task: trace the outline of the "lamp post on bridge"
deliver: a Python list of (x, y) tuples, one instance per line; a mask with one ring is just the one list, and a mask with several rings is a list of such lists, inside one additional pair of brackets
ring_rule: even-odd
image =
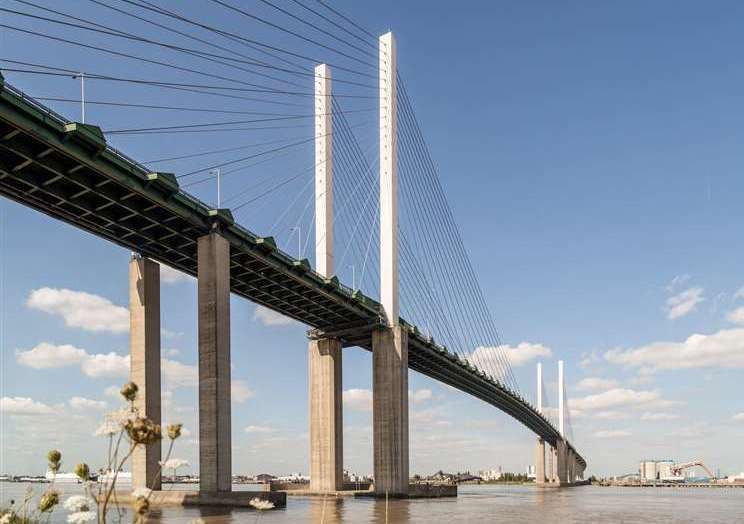
[(85, 77), (84, 72), (81, 72), (77, 75), (73, 75), (72, 78), (75, 79), (80, 78), (81, 82), (81, 123), (85, 125)]
[(214, 174), (216, 177), (216, 197), (217, 209), (221, 209), (221, 177), (220, 168), (215, 169), (210, 171), (210, 174)]
[(298, 259), (299, 261), (302, 257), (301, 226), (298, 225), (291, 228), (290, 229), (290, 233), (297, 231), (298, 239)]

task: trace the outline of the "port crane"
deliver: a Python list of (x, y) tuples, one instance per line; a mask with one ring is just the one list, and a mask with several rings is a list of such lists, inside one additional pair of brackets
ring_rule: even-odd
[(715, 479), (715, 475), (711, 471), (702, 461), (698, 460), (685, 463), (675, 464), (671, 466), (671, 471), (674, 476), (681, 476), (683, 470), (698, 466), (705, 470), (708, 475), (710, 479)]

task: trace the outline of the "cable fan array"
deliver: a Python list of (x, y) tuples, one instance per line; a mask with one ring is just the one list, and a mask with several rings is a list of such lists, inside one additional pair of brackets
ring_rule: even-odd
[[(110, 144), (125, 149), (154, 171), (175, 173), (181, 187), (216, 207), (230, 208), (237, 221), (266, 236), (271, 235), (286, 253), (315, 262), (315, 239), (314, 66), (326, 62), (333, 72), (332, 109), (335, 273), (348, 285), (375, 299), (380, 297), (379, 152), (378, 41), (374, 35), (322, 0), (294, 0), (280, 5), (268, 0), (259, 0), (250, 10), (234, 0), (206, 0), (200, 9), (168, 8), (148, 0), (89, 0), (83, 14), (67, 12), (57, 3), (25, 0), (9, 0), (2, 6), (5, 56), (0, 56), (0, 71), (43, 102), (68, 113), (80, 107), (81, 120), (100, 126)], [(399, 249), (401, 316), (441, 345), (517, 393), (519, 388), (464, 243), (401, 74), (397, 77), (399, 204)]]

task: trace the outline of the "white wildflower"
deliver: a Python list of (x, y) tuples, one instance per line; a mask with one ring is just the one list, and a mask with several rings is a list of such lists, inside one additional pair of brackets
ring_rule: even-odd
[(200, 517), (189, 522), (191, 523), (188, 524), (206, 524), (205, 520)]
[(106, 419), (96, 430), (94, 433), (94, 436), (108, 436), (116, 434), (120, 432), (122, 428), (115, 422), (111, 420)]
[(64, 503), (64, 508), (72, 512), (82, 512), (89, 511), (92, 506), (93, 508), (93, 501), (89, 498), (85, 496), (79, 495), (75, 495), (66, 499)]
[(10, 524), (12, 517), (13, 519), (13, 514), (12, 512), (8, 512), (0, 516), (0, 524)]
[(166, 461), (160, 461), (159, 463), (163, 469), (172, 469), (174, 470), (181, 467), (186, 467), (190, 465), (190, 463), (183, 459), (175, 458), (171, 458)]
[(111, 412), (106, 415), (106, 418), (113, 421), (123, 427), (125, 425), (130, 421), (137, 418), (137, 414), (129, 408), (122, 408), (122, 409)]
[(96, 512), (92, 511), (81, 511), (70, 514), (67, 518), (67, 522), (71, 524), (82, 524), (96, 520), (97, 516)]
[(273, 503), (267, 500), (263, 500), (258, 498), (253, 498), (249, 501), (249, 505), (253, 507), (258, 510), (269, 510), (274, 508), (275, 506)]
[(151, 495), (152, 490), (149, 489), (145, 487), (140, 487), (132, 491), (132, 497), (136, 499), (140, 497), (147, 498)]
[(128, 408), (121, 408), (123, 409), (113, 411), (106, 414), (103, 422), (95, 432), (94, 436), (108, 436), (116, 434), (122, 431), (127, 422), (136, 418), (136, 413)]

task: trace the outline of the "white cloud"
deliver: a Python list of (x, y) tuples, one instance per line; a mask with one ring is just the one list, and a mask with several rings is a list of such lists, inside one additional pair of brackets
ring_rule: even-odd
[(367, 389), (350, 389), (343, 391), (343, 405), (350, 410), (359, 411), (372, 411), (372, 391)]
[(483, 346), (477, 347), (470, 357), (470, 361), (477, 366), (477, 362), (488, 361), (498, 361), (505, 357), (514, 368), (523, 365), (532, 360), (541, 357), (549, 358), (553, 356), (550, 348), (540, 344), (534, 344), (526, 342), (521, 342), (517, 346), (503, 345), (499, 347), (490, 346), (488, 347)]
[(732, 416), (732, 421), (743, 422), (744, 422), (744, 412), (742, 412)]
[(444, 418), (444, 414), (440, 408), (435, 407), (413, 412), (411, 419), (413, 423), (419, 426), (419, 430), (434, 427), (447, 427), (451, 425), (450, 421)]
[(676, 414), (667, 413), (659, 412), (646, 412), (641, 415), (641, 420), (650, 421), (660, 421), (675, 420), (680, 418), (680, 416)]
[(115, 376), (127, 376), (129, 369), (129, 357), (116, 354), (112, 352), (107, 354), (91, 354), (84, 350), (70, 345), (57, 345), (43, 342), (28, 351), (16, 350), (16, 359), (19, 364), (36, 369), (48, 369), (64, 367), (72, 365), (80, 365), (82, 373), (90, 377)]
[(245, 381), (241, 380), (231, 380), (231, 395), (232, 401), (238, 403), (242, 403), (254, 396), (253, 391), (249, 389)]
[(734, 297), (735, 299), (740, 298), (744, 298), (744, 286), (743, 286), (737, 290), (734, 294)]
[(417, 404), (430, 400), (433, 396), (431, 389), (418, 389), (413, 393), (412, 398), (414, 403)]
[(172, 357), (180, 355), (180, 351), (179, 350), (174, 348), (172, 348), (164, 350), (164, 355), (167, 357)]
[(659, 391), (639, 391), (630, 389), (616, 388), (600, 393), (570, 400), (572, 407), (579, 410), (605, 410), (610, 408), (625, 407), (649, 406), (663, 407), (674, 405), (675, 402), (662, 399)]
[(257, 305), (254, 314), (253, 318), (265, 326), (284, 326), (296, 324), (296, 321), (261, 305)]
[(581, 359), (579, 363), (579, 367), (585, 370), (594, 364), (600, 361), (599, 357), (595, 351), (590, 352), (592, 353), (587, 353), (585, 352), (581, 354)]
[(733, 324), (744, 325), (744, 307), (739, 307), (734, 310), (730, 311), (727, 315), (727, 320)]
[(591, 415), (592, 418), (607, 420), (622, 420), (630, 418), (630, 415), (627, 413), (616, 411), (601, 411)]
[[(129, 377), (130, 355), (122, 355), (112, 352), (105, 354), (91, 354), (84, 350), (68, 345), (57, 346), (44, 342), (30, 350), (24, 351), (16, 350), (16, 359), (19, 364), (36, 369), (58, 368), (78, 364), (84, 375), (94, 378), (105, 377), (118, 377), (125, 378)], [(196, 387), (198, 383), (198, 367), (162, 357), (161, 364), (164, 385), (169, 388), (188, 387)], [(114, 397), (118, 396), (119, 389), (113, 385), (105, 390), (106, 395)], [(238, 384), (238, 402), (245, 401), (247, 388), (243, 389)]]
[(45, 369), (62, 367), (80, 364), (88, 355), (86, 351), (75, 347), (71, 345), (55, 345), (43, 342), (28, 351), (16, 350), (16, 359), (19, 364), (36, 369)]
[(113, 352), (106, 354), (90, 354), (81, 362), (81, 370), (87, 376), (95, 378), (100, 377), (128, 377), (129, 373), (130, 358)]
[(109, 300), (100, 296), (80, 291), (44, 287), (31, 292), (26, 303), (29, 308), (60, 316), (64, 319), (65, 325), (95, 332), (108, 331), (116, 333), (123, 333), (128, 332), (130, 325), (130, 318), (128, 309), (114, 304)]
[(628, 431), (624, 430), (602, 430), (594, 433), (593, 435), (595, 438), (599, 438), (603, 439), (608, 438), (619, 438), (628, 437), (632, 435), (632, 433)]
[(168, 388), (189, 387), (196, 387), (198, 384), (198, 367), (186, 364), (173, 360), (161, 358), (161, 368), (164, 381)]
[(160, 264), (160, 279), (162, 283), (169, 284), (174, 284), (186, 281), (193, 280), (193, 277), (171, 267), (166, 265)]
[(682, 342), (658, 342), (628, 350), (614, 349), (605, 353), (605, 359), (611, 363), (631, 367), (647, 368), (649, 372), (660, 370), (705, 368), (709, 367), (732, 368), (744, 368), (744, 328), (738, 328), (719, 331), (710, 335), (694, 334)]
[(98, 411), (106, 409), (106, 404), (104, 401), (100, 401), (89, 399), (82, 397), (74, 396), (69, 401), (69, 405), (74, 409), (80, 411)]
[(121, 398), (121, 387), (111, 385), (113, 386), (106, 387), (103, 393), (107, 396), (118, 399)]
[(581, 390), (606, 390), (614, 388), (618, 385), (617, 381), (612, 379), (604, 379), (596, 377), (588, 377), (583, 379), (577, 384), (576, 389)]
[(666, 302), (668, 318), (672, 320), (682, 317), (694, 311), (697, 305), (701, 302), (705, 300), (703, 296), (703, 288), (697, 287), (693, 288), (690, 288), (678, 294), (668, 298)]
[(258, 433), (264, 434), (273, 432), (274, 430), (273, 428), (265, 426), (250, 425), (244, 428), (245, 433), (253, 434)]
[(0, 412), (9, 414), (26, 415), (44, 415), (53, 413), (54, 411), (52, 407), (43, 403), (35, 401), (27, 397), (2, 397), (0, 400)]
[(670, 282), (666, 287), (666, 290), (671, 293), (680, 286), (684, 285), (686, 283), (690, 280), (691, 276), (688, 274), (683, 274), (679, 275), (676, 275)]
[[(161, 328), (161, 337), (164, 339), (172, 339), (177, 338), (183, 336), (184, 332), (179, 332), (173, 331), (163, 328)], [(176, 351), (178, 350), (173, 350)]]

